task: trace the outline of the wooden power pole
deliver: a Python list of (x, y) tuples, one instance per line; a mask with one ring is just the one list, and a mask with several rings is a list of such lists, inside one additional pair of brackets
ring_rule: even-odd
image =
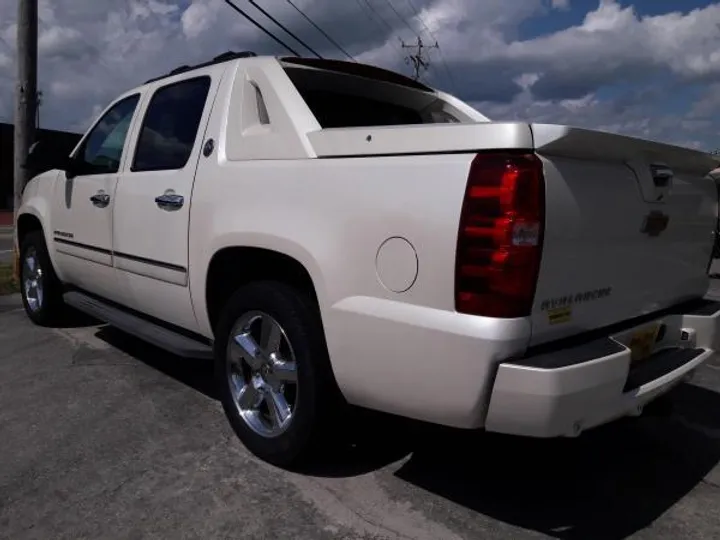
[[(15, 100), (14, 137), (14, 213), (16, 218), (21, 202), (22, 192), (28, 180), (28, 171), (22, 166), (28, 155), (30, 146), (35, 140), (35, 131), (37, 104), (37, 74), (38, 4), (37, 0), (18, 0), (17, 35), (17, 76)], [(16, 244), (15, 271), (16, 278), (18, 275), (18, 256)]]
[(429, 46), (424, 45), (422, 39), (418, 36), (416, 45), (407, 45), (402, 41), (402, 45), (403, 48), (417, 49), (417, 52), (406, 57), (406, 63), (411, 63), (414, 71), (413, 80), (419, 80), (421, 75), (421, 70), (424, 71), (428, 69), (430, 64), (428, 60), (423, 57), (423, 49), (439, 48), (439, 46), (436, 42), (435, 45)]

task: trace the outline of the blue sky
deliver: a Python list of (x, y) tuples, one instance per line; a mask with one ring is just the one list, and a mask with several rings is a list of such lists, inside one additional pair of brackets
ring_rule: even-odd
[[(551, 16), (534, 18), (521, 25), (521, 39), (527, 39), (581, 24), (586, 14), (591, 11), (596, 10), (599, 4), (598, 0), (576, 0), (569, 2), (567, 9), (557, 9), (552, 12)], [(704, 0), (641, 0), (637, 1), (625, 0), (620, 0), (616, 3), (623, 7), (632, 7), (639, 16), (654, 16), (672, 12), (688, 13), (695, 9), (706, 7), (714, 2)]]
[[(408, 73), (399, 40), (410, 42), (419, 34), (429, 43), (437, 39), (442, 49), (431, 51), (432, 66), (423, 79), (463, 98), (491, 119), (534, 121), (576, 125), (632, 135), (710, 150), (720, 146), (720, 1), (689, 0), (291, 0), (360, 60)], [(40, 85), (44, 93), (42, 124), (57, 129), (82, 130), (108, 101), (120, 92), (179, 65), (203, 61), (227, 50), (251, 49), (259, 53), (282, 54), (278, 47), (229, 9), (221, 0), (40, 0)], [(1, 2), (0, 7), (0, 121), (11, 120), (15, 37), (15, 2)], [(255, 0), (327, 56), (343, 57), (284, 0)], [(262, 20), (246, 0), (234, 1)]]

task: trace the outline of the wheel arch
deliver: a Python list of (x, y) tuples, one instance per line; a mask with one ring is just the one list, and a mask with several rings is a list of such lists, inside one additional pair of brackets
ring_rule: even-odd
[(18, 247), (22, 244), (23, 239), (27, 236), (28, 233), (35, 231), (41, 231), (45, 237), (46, 243), (48, 243), (47, 234), (40, 218), (35, 213), (25, 212), (18, 216), (16, 224), (16, 236)]
[(274, 280), (288, 284), (307, 294), (322, 322), (321, 305), (321, 293), (318, 289), (318, 283), (306, 265), (297, 258), (282, 251), (258, 246), (227, 246), (217, 250), (212, 256), (207, 267), (204, 295), (206, 313), (210, 327), (214, 330), (224, 303), (230, 293), (243, 285), (253, 281)]
[[(33, 196), (31, 200), (24, 203), (19, 210), (15, 225), (16, 228), (14, 236), (16, 245), (19, 253), (24, 238), (32, 231), (41, 231), (43, 235), (48, 253), (53, 269), (60, 280), (64, 282), (64, 274), (59, 266), (53, 240), (53, 234), (47, 213), (44, 210), (48, 209), (48, 205), (44, 198)], [(28, 186), (35, 183), (37, 179), (33, 179)]]

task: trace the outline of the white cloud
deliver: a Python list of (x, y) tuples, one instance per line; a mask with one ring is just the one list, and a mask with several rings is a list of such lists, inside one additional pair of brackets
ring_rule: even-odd
[(527, 91), (531, 89), (534, 84), (539, 80), (540, 76), (538, 73), (524, 73), (513, 79), (513, 83), (514, 82), (522, 89)]
[(599, 103), (594, 94), (588, 94), (588, 95), (578, 99), (572, 99), (560, 100), (559, 103), (560, 106), (572, 112), (579, 112), (591, 106), (595, 106)]
[(717, 49), (717, 35), (720, 22), (720, 5), (716, 4), (686, 14), (676, 13), (640, 18), (631, 6), (623, 8), (614, 0), (603, 0), (596, 11), (588, 13), (581, 25), (527, 41), (517, 41), (509, 43), (499, 52), (495, 46), (485, 57), (495, 62), (500, 59), (520, 65), (547, 66), (549, 72), (576, 72), (576, 79), (599, 70), (607, 73), (620, 72), (625, 68), (642, 76), (656, 69), (668, 69), (678, 75), (688, 77), (712, 74), (720, 75), (720, 55)]
[[(616, 0), (599, 0), (578, 25), (528, 39), (521, 39), (520, 26), (532, 27), (534, 18), (551, 17), (572, 4), (567, 0), (413, 0), (417, 14), (406, 1), (393, 4), (429, 44), (432, 39), (425, 27), (438, 39), (442, 51), (428, 51), (432, 64), (428, 80), (479, 104), (490, 117), (522, 117), (608, 128), (680, 141), (709, 140), (720, 109), (719, 88), (711, 85), (720, 79), (720, 50), (717, 46), (720, 2), (714, 0), (702, 9), (687, 10), (681, 0), (676, 0), (677, 11), (643, 17), (631, 6), (623, 6)], [(200, 62), (228, 50), (254, 50), (259, 53), (284, 54), (283, 50), (229, 8), (222, 0), (39, 0), (40, 87), (45, 91), (42, 121), (55, 129), (86, 125), (94, 111), (122, 91), (180, 65)], [(412, 42), (414, 35), (384, 2), (371, 1), (384, 23), (363, 2), (328, 0), (294, 0), (297, 5), (359, 59), (408, 73), (399, 39)], [(14, 65), (16, 7), (13, 2), (0, 2), (0, 120), (10, 120)], [(652, 90), (656, 80), (673, 87), (669, 92), (680, 92), (699, 81), (708, 81), (708, 89), (689, 112), (663, 110), (663, 92), (651, 92), (640, 99), (631, 93), (608, 102), (601, 89), (631, 86), (637, 94)], [(341, 58), (285, 1), (261, 4), (315, 47)], [(458, 88), (453, 88), (441, 62), (446, 61)], [(235, 0), (260, 20), (265, 20), (243, 0)], [(295, 48), (303, 49), (286, 35), (282, 37)]]
[(212, 5), (201, 3), (192, 3), (182, 15), (181, 20), (184, 33), (190, 38), (194, 38), (206, 31), (211, 27), (217, 18), (217, 11)]
[(82, 35), (77, 29), (58, 26), (54, 26), (45, 29), (39, 33), (38, 44), (38, 54), (46, 59), (50, 59), (65, 58), (69, 60), (75, 60), (86, 57), (94, 51), (93, 46), (83, 39)]
[[(578, 99), (566, 100), (538, 100), (528, 91), (521, 92), (509, 103), (476, 102), (472, 104), (482, 113), (494, 120), (518, 121), (524, 120), (542, 123), (564, 124), (623, 134), (687, 146), (692, 140), (692, 147), (701, 147), (712, 148), (720, 145), (712, 143), (717, 135), (717, 123), (707, 119), (693, 119), (679, 114), (663, 112), (663, 89), (657, 90), (632, 92), (616, 101), (601, 100), (594, 94), (589, 94)], [(621, 102), (626, 102), (628, 106), (623, 106)], [(710, 100), (711, 91), (707, 91)], [(715, 115), (719, 109), (715, 108)]]

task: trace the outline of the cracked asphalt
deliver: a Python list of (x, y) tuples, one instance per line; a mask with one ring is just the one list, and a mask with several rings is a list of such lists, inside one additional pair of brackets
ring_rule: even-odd
[(448, 430), (359, 411), (349, 419), (356, 433), (314, 469), (290, 473), (265, 464), (252, 457), (234, 437), (213, 394), (209, 364), (179, 359), (112, 329), (78, 317), (59, 329), (44, 329), (29, 324), (16, 297), (0, 297), (0, 539), (224, 538), (270, 539), (513, 539), (707, 539), (720, 537), (720, 359), (714, 358), (691, 383), (676, 388), (668, 415), (617, 422), (572, 440), (538, 441)]

